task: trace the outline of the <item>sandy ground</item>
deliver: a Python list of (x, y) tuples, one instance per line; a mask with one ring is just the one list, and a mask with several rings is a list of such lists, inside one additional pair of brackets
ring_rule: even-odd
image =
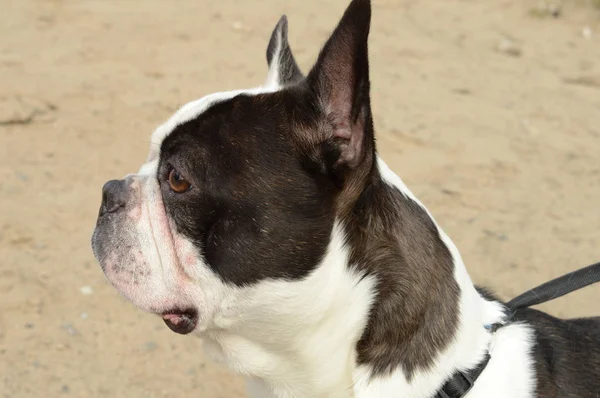
[[(305, 71), (345, 7), (345, 1), (302, 0), (204, 1), (0, 0), (0, 285), (0, 397), (241, 397), (242, 381), (204, 359), (199, 339), (172, 334), (159, 319), (136, 310), (109, 287), (94, 259), (89, 244), (104, 181), (138, 169), (146, 154), (150, 132), (181, 104), (211, 92), (260, 84), (266, 73), (264, 54), (270, 31), (282, 13), (289, 15), (291, 44)], [(373, 103), (380, 152), (433, 213), (459, 247), (475, 280), (491, 287), (506, 299), (550, 278), (600, 259), (600, 10), (584, 0), (565, 0), (556, 19), (532, 0), (444, 1), (375, 0), (371, 40)], [(600, 286), (595, 286), (543, 307), (555, 315), (600, 315)]]

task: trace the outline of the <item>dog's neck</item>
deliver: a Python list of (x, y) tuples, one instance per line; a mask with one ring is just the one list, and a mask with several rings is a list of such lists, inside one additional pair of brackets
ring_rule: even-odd
[(207, 348), (234, 370), (251, 377), (257, 396), (294, 397), (314, 397), (429, 396), (441, 386), (445, 378), (457, 369), (474, 367), (486, 353), (490, 338), (484, 327), (502, 317), (501, 306), (485, 300), (475, 290), (456, 247), (437, 225), (427, 211), (383, 161), (378, 160), (373, 184), (360, 200), (352, 216), (335, 224), (328, 251), (321, 265), (307, 278), (299, 282), (265, 281), (252, 288), (233, 292), (230, 299), (236, 314), (222, 315), (217, 321), (219, 327), (205, 333)]

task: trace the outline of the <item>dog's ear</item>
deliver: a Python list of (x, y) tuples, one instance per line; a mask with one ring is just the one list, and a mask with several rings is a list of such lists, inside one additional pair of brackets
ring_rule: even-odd
[(287, 33), (288, 35), (288, 26), (287, 17), (283, 14), (273, 31), (268, 45), (266, 54), (269, 70), (266, 82), (266, 86), (273, 85), (283, 86), (295, 83), (299, 81), (304, 77), (299, 68), (296, 62), (288, 42)]
[[(370, 88), (367, 44), (370, 26), (371, 8), (369, 0), (353, 0), (346, 10), (341, 20), (321, 51), (317, 61), (307, 78), (308, 84), (315, 96), (317, 102), (325, 116), (326, 130), (324, 140), (334, 147), (335, 166), (354, 169), (365, 161), (373, 162), (374, 142), (369, 92)], [(332, 155), (331, 151), (328, 156), (331, 161)]]

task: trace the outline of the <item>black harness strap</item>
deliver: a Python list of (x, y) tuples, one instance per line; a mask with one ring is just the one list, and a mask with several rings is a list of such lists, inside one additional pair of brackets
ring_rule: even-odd
[[(572, 272), (543, 284), (524, 293), (511, 300), (505, 305), (509, 312), (508, 317), (509, 323), (517, 310), (540, 304), (557, 298), (597, 282), (600, 282), (600, 262)], [(463, 372), (456, 372), (444, 385), (436, 394), (435, 398), (462, 398), (470, 391), (477, 379), (484, 370), (490, 359), (490, 355), (488, 352), (483, 361), (473, 369)], [(486, 326), (492, 333), (504, 325), (500, 324)]]
[(490, 359), (490, 355), (488, 352), (484, 359), (477, 367), (466, 372), (458, 372), (454, 374), (452, 378), (448, 380), (441, 390), (437, 394), (436, 398), (460, 398), (467, 394), (473, 386), (475, 381), (484, 370)]

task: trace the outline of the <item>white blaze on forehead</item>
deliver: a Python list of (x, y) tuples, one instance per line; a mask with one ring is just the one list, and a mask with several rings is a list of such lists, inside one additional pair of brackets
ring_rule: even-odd
[(196, 118), (212, 106), (241, 94), (254, 95), (278, 91), (281, 87), (276, 84), (269, 84), (268, 86), (264, 86), (248, 89), (214, 93), (188, 103), (183, 106), (164, 123), (157, 128), (153, 133), (151, 137), (149, 154), (147, 159), (147, 163), (142, 166), (139, 172), (145, 174), (152, 170), (156, 170), (155, 166), (148, 166), (158, 159), (161, 144), (166, 137), (180, 125)]

